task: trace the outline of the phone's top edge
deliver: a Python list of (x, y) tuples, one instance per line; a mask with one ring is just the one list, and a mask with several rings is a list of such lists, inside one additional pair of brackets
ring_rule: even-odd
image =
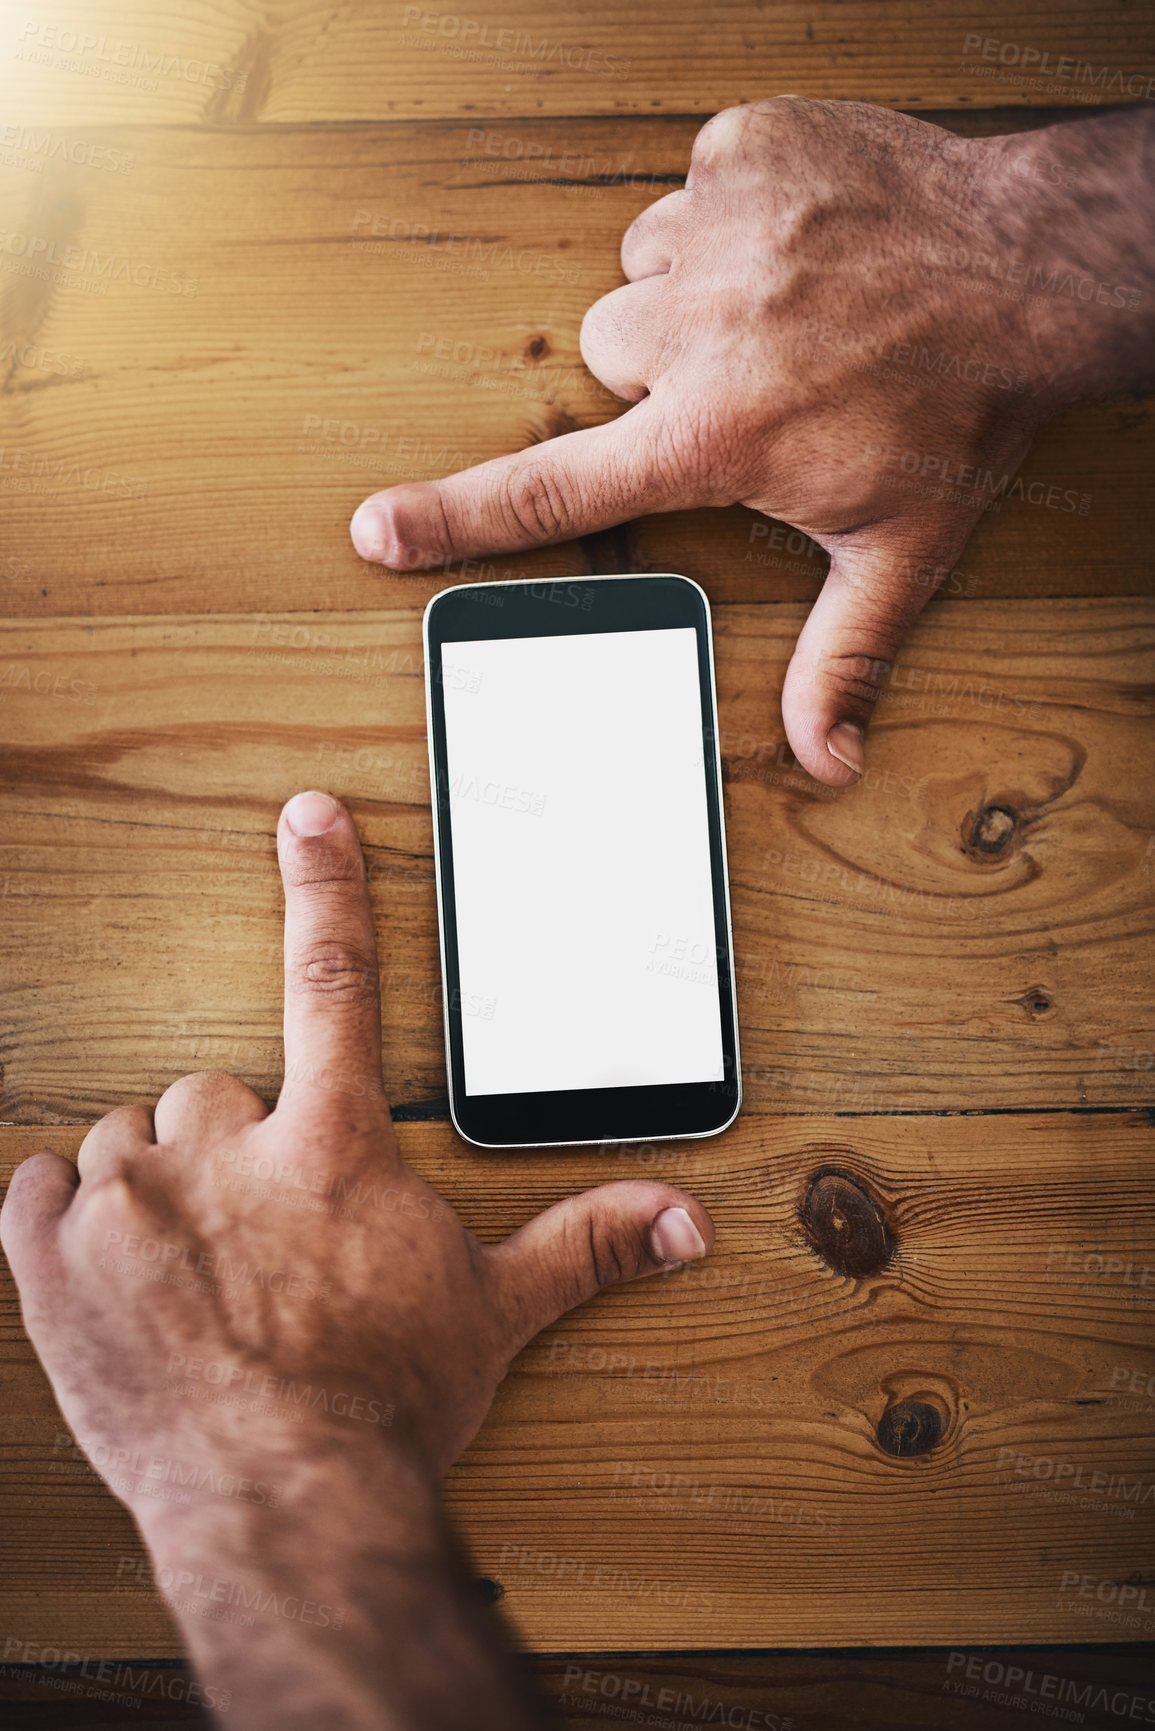
[(444, 597), (473, 589), (490, 590), (500, 587), (527, 587), (540, 584), (591, 583), (628, 579), (645, 581), (660, 578), (673, 578), (694, 588), (703, 601), (708, 618), (710, 614), (710, 600), (704, 588), (694, 579), (680, 572), (621, 572), (592, 574), (577, 573), (566, 576), (492, 580), (487, 582), (466, 582), (448, 585), (431, 596), (423, 611), (423, 634), (434, 605)]
[(613, 573), (575, 573), (550, 577), (534, 577), (519, 579), (498, 579), (482, 582), (473, 581), (448, 585), (434, 594), (426, 605), (425, 611), (442, 596), (470, 589), (490, 589), (498, 587), (511, 587), (580, 582), (589, 583), (627, 579), (649, 580), (653, 578), (672, 577), (690, 584), (705, 597), (706, 593), (696, 581), (683, 573), (671, 572), (627, 572)]

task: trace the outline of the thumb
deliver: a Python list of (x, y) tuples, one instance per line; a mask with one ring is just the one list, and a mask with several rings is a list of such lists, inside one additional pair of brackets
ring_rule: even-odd
[(965, 536), (917, 553), (909, 545), (838, 543), (833, 547), (829, 572), (800, 635), (784, 681), (781, 705), (786, 734), (795, 756), (817, 780), (835, 786), (851, 785), (861, 777), (865, 766), (864, 734), (903, 640), (916, 617), (949, 572)]
[(397, 569), (418, 570), (454, 560), (570, 540), (641, 514), (692, 505), (696, 500), (676, 494), (668, 478), (669, 461), (659, 461), (657, 411), (649, 397), (614, 420), (597, 427), (567, 433), (517, 453), (486, 462), (437, 481), (403, 483), (373, 495), (358, 507), (351, 522), (352, 541), (363, 558)]
[(489, 1251), (491, 1277), (497, 1288), (498, 1302), (511, 1327), (516, 1351), (558, 1317), (606, 1286), (669, 1269), (708, 1253), (715, 1239), (713, 1223), (703, 1206), (680, 1189), (654, 1182), (624, 1181), (609, 1183), (554, 1204)]

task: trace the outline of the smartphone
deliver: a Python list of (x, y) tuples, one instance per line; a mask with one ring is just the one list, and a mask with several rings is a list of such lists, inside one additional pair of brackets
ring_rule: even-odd
[(740, 1109), (741, 1075), (710, 615), (705, 591), (684, 575), (658, 574), (463, 584), (434, 595), (423, 615), (428, 731), (450, 1114), (459, 1135), (479, 1147), (525, 1147), (711, 1136), (730, 1126)]

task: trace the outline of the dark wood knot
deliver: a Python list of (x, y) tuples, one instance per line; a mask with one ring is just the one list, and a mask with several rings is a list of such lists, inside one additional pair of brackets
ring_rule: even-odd
[(1029, 988), (1019, 997), (1008, 1001), (1020, 1006), (1030, 1018), (1036, 1018), (1047, 1014), (1052, 1008), (1052, 1000), (1045, 988), (1038, 986)]
[(495, 1603), (503, 1597), (505, 1589), (500, 1583), (486, 1577), (482, 1577), (475, 1581), (475, 1590), (484, 1603), (489, 1604)]
[(891, 1256), (894, 1246), (881, 1209), (857, 1181), (843, 1173), (827, 1172), (816, 1176), (811, 1183), (802, 1210), (802, 1222), (810, 1243), (829, 1265), (841, 1273), (857, 1278), (877, 1273)]
[(977, 813), (968, 813), (962, 830), (965, 849), (974, 856), (993, 859), (1005, 855), (1012, 847), (1017, 831), (1017, 818), (1012, 810), (1004, 806), (995, 805), (981, 807)]
[(530, 360), (537, 361), (550, 354), (551, 350), (547, 338), (540, 334), (533, 337), (528, 343), (524, 352)]
[(905, 1458), (924, 1454), (934, 1448), (941, 1439), (944, 1431), (943, 1415), (932, 1404), (914, 1399), (902, 1399), (885, 1408), (878, 1425), (877, 1439), (881, 1448), (892, 1457)]

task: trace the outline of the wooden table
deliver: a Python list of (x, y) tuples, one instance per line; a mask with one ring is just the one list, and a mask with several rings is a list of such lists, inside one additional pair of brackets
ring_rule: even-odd
[[(68, 0), (46, 17), (2, 9), (0, 497), (3, 1015), (4, 1173), (37, 1148), (72, 1154), (95, 1117), (200, 1068), (227, 1068), (274, 1098), (281, 1062), (276, 812), (293, 790), (319, 783), (349, 802), (365, 844), (383, 961), (385, 1072), (405, 1154), (488, 1240), (567, 1192), (614, 1176), (669, 1176), (702, 1196), (720, 1231), (705, 1265), (602, 1295), (525, 1350), (447, 1491), (478, 1568), (533, 1654), (546, 1682), (572, 1724), (629, 1711), (743, 1725), (1021, 1725), (997, 1694), (1084, 1702), (1085, 1724), (1118, 1724), (1116, 1699), (1155, 1696), (1144, 1642), (1155, 1630), (1155, 1238), (1152, 1202), (1151, 916), (1155, 839), (1150, 752), (1150, 406), (1129, 400), (1072, 412), (1041, 435), (1023, 473), (1087, 498), (1075, 514), (1012, 499), (982, 522), (957, 573), (912, 632), (874, 724), (866, 783), (835, 795), (793, 766), (778, 710), (782, 672), (824, 567), (808, 540), (741, 509), (655, 517), (563, 547), (415, 576), (381, 574), (351, 550), (347, 518), (364, 494), (394, 479), (436, 475), (616, 413), (577, 349), (584, 308), (619, 281), (618, 241), (634, 214), (683, 179), (695, 130), (717, 108), (781, 91), (882, 102), (969, 132), (1003, 131), (1155, 91), (1155, 25), (1120, 0), (1077, 8), (869, 0), (554, 9), (511, 0), (497, 12), (207, 0), (178, 8)], [(746, 1094), (741, 1122), (717, 1142), (497, 1157), (463, 1147), (446, 1120), (419, 618), (429, 594), (455, 579), (664, 569), (701, 581), (714, 605)], [(4, 1657), (60, 1646), (82, 1661), (137, 1659), (135, 1724), (195, 1719), (173, 1627), (148, 1583), (130, 1519), (74, 1451), (28, 1342), (10, 1281), (4, 1287)], [(12, 1724), (110, 1724), (76, 1666), (0, 1677)]]

